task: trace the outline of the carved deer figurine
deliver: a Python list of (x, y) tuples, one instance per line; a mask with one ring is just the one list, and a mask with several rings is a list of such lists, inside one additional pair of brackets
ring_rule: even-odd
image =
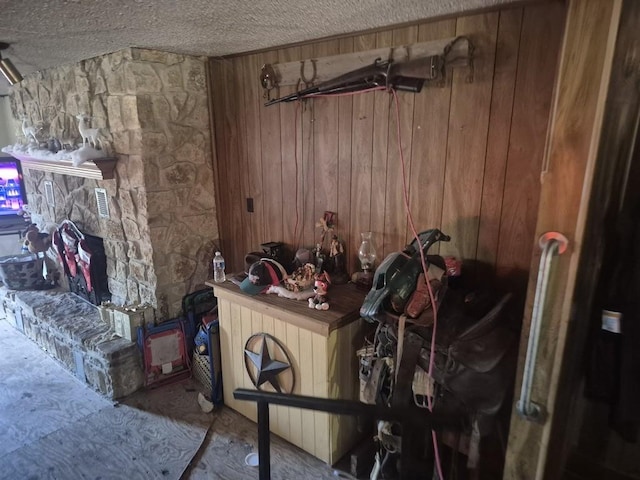
[(89, 128), (87, 121), (90, 117), (84, 114), (79, 114), (75, 116), (79, 121), (78, 128), (83, 140), (83, 148), (87, 142), (95, 148), (99, 142), (101, 149), (102, 147), (102, 143), (99, 137), (100, 133), (100, 128)]
[(24, 135), (27, 142), (29, 144), (32, 138), (34, 140), (36, 144), (38, 144), (38, 140), (36, 136), (37, 129), (33, 126), (28, 125), (26, 116), (25, 118), (24, 116), (22, 119), (22, 126), (21, 126), (23, 134)]

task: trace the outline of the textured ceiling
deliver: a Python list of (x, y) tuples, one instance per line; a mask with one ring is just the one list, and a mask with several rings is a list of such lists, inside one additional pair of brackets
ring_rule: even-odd
[[(0, 0), (0, 41), (13, 44), (2, 55), (10, 58), (23, 75), (61, 64), (68, 64), (132, 46), (182, 53), (217, 56), (243, 52), (329, 36), (502, 5), (514, 0), (273, 0), (267, 1), (223, 0)], [(7, 92), (8, 83), (0, 75), (0, 94)]]

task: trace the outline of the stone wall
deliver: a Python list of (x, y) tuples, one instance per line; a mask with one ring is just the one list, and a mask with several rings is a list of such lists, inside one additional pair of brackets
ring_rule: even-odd
[[(41, 228), (49, 228), (65, 219), (70, 219), (86, 232), (103, 238), (108, 260), (109, 287), (115, 302), (120, 304), (146, 302), (155, 306), (159, 320), (179, 316), (182, 297), (203, 283), (209, 275), (209, 265), (219, 237), (216, 216), (206, 78), (204, 58), (132, 48), (99, 57), (33, 74), (11, 89), (12, 111), (17, 124), (24, 117), (39, 128), (38, 139), (45, 143), (51, 137), (72, 145), (81, 141), (75, 116), (84, 112), (92, 117), (92, 127), (101, 127), (107, 153), (118, 158), (115, 179), (101, 181), (37, 171), (25, 170), (28, 201), (35, 220)], [(98, 217), (94, 191), (96, 187), (106, 188), (109, 198), (110, 219)], [(50, 180), (54, 183), (55, 206), (47, 205), (44, 195), (44, 180)]]

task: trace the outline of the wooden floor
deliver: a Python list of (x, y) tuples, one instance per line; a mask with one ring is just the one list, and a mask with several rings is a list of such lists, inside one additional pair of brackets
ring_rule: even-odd
[[(58, 480), (67, 479), (258, 479), (258, 468), (246, 466), (244, 460), (248, 453), (257, 452), (257, 426), (229, 408), (222, 408), (208, 414), (202, 412), (197, 402), (198, 384), (189, 381), (135, 394), (118, 403), (111, 402), (88, 388), (4, 320), (0, 320), (0, 479)], [(272, 437), (272, 479), (335, 479), (332, 468), (292, 445), (276, 437)]]

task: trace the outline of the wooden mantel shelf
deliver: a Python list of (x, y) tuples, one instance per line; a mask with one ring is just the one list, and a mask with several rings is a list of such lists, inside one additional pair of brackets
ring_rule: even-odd
[(41, 160), (30, 157), (24, 154), (12, 152), (10, 155), (20, 160), (23, 168), (27, 168), (31, 170), (37, 170), (92, 179), (103, 180), (113, 179), (117, 158), (113, 157), (108, 157), (85, 162), (79, 166), (73, 166), (71, 160)]

